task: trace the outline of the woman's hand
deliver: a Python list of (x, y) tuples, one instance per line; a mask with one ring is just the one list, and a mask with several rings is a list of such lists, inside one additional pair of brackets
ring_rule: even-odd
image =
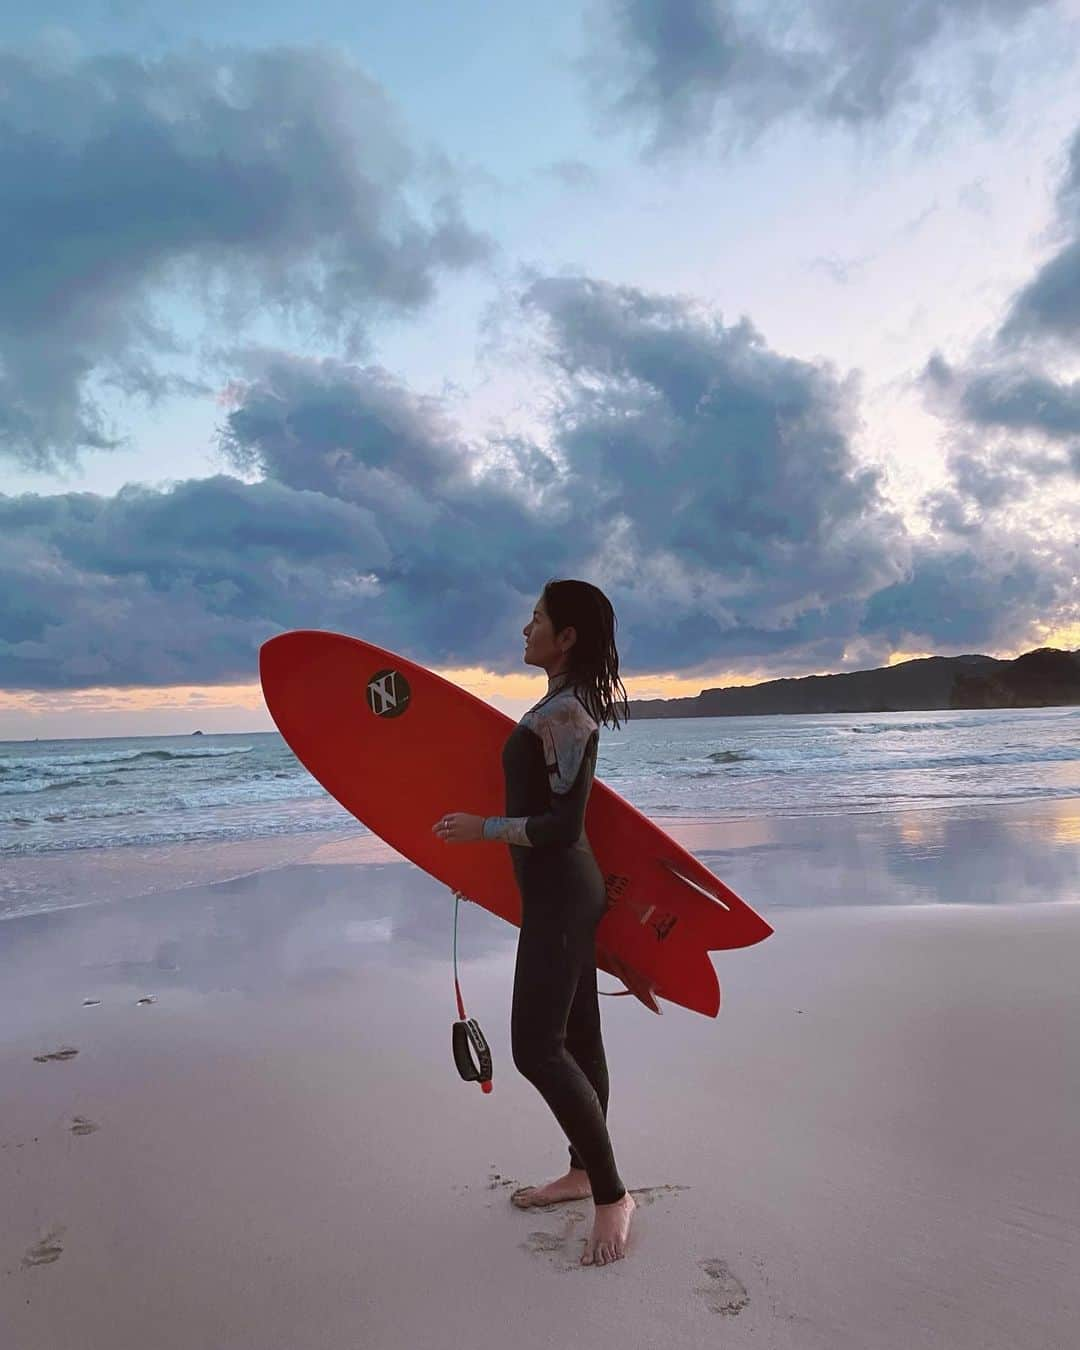
[(431, 829), (438, 839), (448, 843), (482, 842), (483, 836), (482, 831), (484, 816), (462, 813), (447, 813)]

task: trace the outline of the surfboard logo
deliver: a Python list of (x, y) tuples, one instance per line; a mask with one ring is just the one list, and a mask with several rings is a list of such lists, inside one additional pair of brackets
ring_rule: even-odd
[(377, 671), (367, 683), (366, 693), (369, 709), (378, 717), (396, 717), (402, 715), (408, 707), (411, 695), (409, 683), (401, 672), (390, 668)]
[(605, 877), (605, 884), (606, 894), (609, 905), (614, 903), (624, 895), (629, 884), (629, 877), (614, 873), (607, 873)]
[(641, 926), (649, 926), (655, 934), (658, 942), (663, 942), (669, 935), (678, 922), (678, 917), (670, 913), (660, 910), (654, 903), (647, 906), (637, 904), (630, 907), (638, 914), (638, 921)]

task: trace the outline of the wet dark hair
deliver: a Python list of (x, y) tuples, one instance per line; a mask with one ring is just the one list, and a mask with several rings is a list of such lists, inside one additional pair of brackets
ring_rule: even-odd
[(555, 635), (572, 626), (576, 632), (576, 640), (567, 653), (567, 672), (576, 685), (580, 697), (597, 723), (604, 722), (611, 716), (617, 730), (620, 724), (615, 702), (615, 686), (621, 687), (624, 718), (630, 720), (625, 688), (618, 676), (619, 660), (614, 638), (617, 622), (612, 605), (604, 593), (589, 582), (569, 579), (550, 579), (544, 586), (542, 598)]

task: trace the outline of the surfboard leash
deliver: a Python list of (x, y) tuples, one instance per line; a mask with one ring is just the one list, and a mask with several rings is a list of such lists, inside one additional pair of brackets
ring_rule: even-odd
[(467, 1017), (460, 988), (457, 961), (457, 928), (459, 903), (461, 899), (470, 900), (462, 892), (455, 890), (453, 894), (455, 900), (453, 942), (454, 981), (459, 1020), (452, 1025), (452, 1046), (455, 1063), (463, 1080), (478, 1082), (483, 1092), (490, 1095), (492, 1089), (492, 1059), (489, 1047), (477, 1021)]
[[(453, 890), (455, 905), (454, 912), (453, 943), (454, 982), (459, 1019), (452, 1026), (452, 1049), (455, 1063), (462, 1080), (478, 1082), (483, 1092), (488, 1095), (492, 1090), (492, 1059), (490, 1049), (476, 1019), (468, 1018), (461, 993), (458, 973), (457, 950), (458, 913), (460, 900), (471, 901), (462, 891)], [(618, 991), (597, 991), (602, 996), (616, 997), (634, 994), (641, 998), (634, 988), (635, 976), (619, 961), (609, 953), (608, 960), (615, 963), (617, 975), (627, 987)], [(650, 1006), (656, 1013), (660, 1011), (653, 1000)]]

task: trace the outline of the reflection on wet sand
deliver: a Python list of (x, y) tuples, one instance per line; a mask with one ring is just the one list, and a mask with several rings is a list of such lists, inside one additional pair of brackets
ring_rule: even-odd
[(867, 813), (843, 818), (810, 816), (714, 824), (668, 825), (668, 830), (767, 918), (770, 907), (860, 904), (995, 903), (1080, 900), (1080, 799), (1065, 799), (1019, 806)]
[[(315, 845), (307, 859), (208, 886), (195, 885), (95, 906), (5, 920), (0, 951), (0, 978), (11, 993), (25, 982), (23, 1012), (52, 989), (74, 987), (80, 997), (146, 997), (165, 991), (263, 993), (417, 969), (418, 960), (442, 967), (449, 959), (453, 914), (453, 892), (374, 837), (362, 835)], [(1017, 806), (717, 822), (665, 821), (667, 830), (766, 918), (789, 907), (1000, 904), (1080, 900), (1080, 799)], [(464, 905), (461, 914), (459, 957), (463, 964), (490, 956), (511, 958), (518, 931), (478, 906)]]

